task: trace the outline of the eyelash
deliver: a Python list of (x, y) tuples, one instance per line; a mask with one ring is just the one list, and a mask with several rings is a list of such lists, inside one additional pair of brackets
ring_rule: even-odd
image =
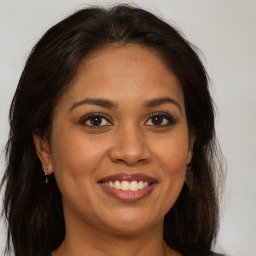
[[(99, 128), (113, 125), (112, 122), (109, 121), (109, 117), (106, 115), (102, 113), (92, 113), (85, 116), (80, 120), (80, 124), (84, 125), (82, 126), (87, 126), (92, 128), (99, 129)], [(165, 112), (156, 112), (151, 114), (150, 114), (146, 122), (145, 121), (146, 126), (154, 126), (158, 128), (163, 127), (171, 126), (177, 123), (177, 121), (169, 114)], [(155, 124), (149, 125), (146, 124), (150, 119), (152, 124), (152, 119), (156, 117), (158, 117), (162, 118), (162, 122), (164, 119), (168, 121), (167, 122), (166, 124), (154, 125)], [(97, 117), (100, 118), (101, 121), (99, 125), (87, 124), (85, 123), (89, 121), (92, 122), (92, 119)], [(104, 125), (101, 125), (102, 121), (102, 119), (104, 119), (106, 120), (108, 124)]]
[(177, 121), (173, 116), (168, 113), (164, 112), (156, 112), (151, 114), (150, 113), (148, 120), (147, 118), (147, 122), (151, 119), (155, 117), (159, 117), (167, 120), (167, 124), (161, 125), (162, 124), (158, 125), (153, 125), (151, 126), (160, 127), (164, 127), (173, 125), (177, 123)]
[(106, 115), (102, 113), (92, 113), (90, 114), (89, 114), (83, 117), (80, 121), (81, 124), (85, 126), (87, 126), (98, 129), (102, 127), (103, 126), (101, 125), (90, 125), (86, 124), (86, 122), (91, 120), (91, 122), (93, 118), (97, 118), (97, 117), (101, 119), (102, 121), (102, 118), (106, 120), (109, 124), (105, 125), (102, 125), (105, 126), (109, 126), (113, 124), (109, 121), (109, 117)]

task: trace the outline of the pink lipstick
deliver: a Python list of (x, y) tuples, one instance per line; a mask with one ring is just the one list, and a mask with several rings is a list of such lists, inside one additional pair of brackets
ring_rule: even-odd
[(106, 193), (115, 198), (125, 202), (134, 202), (139, 200), (149, 195), (157, 183), (156, 179), (149, 176), (141, 173), (132, 174), (122, 173), (112, 175), (99, 179), (98, 183)]

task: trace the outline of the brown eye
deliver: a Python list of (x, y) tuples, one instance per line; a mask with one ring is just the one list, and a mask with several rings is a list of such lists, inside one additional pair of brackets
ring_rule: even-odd
[(156, 116), (151, 118), (151, 123), (154, 125), (162, 125), (164, 120), (165, 122), (166, 120), (162, 119), (164, 118), (160, 116)]
[(111, 125), (111, 124), (106, 117), (98, 113), (95, 113), (88, 115), (81, 120), (81, 124), (87, 126), (96, 127), (100, 127), (107, 126)]
[(159, 126), (157, 127), (172, 125), (176, 123), (176, 122), (172, 116), (166, 113), (155, 113), (153, 114), (152, 114), (145, 124), (149, 126)]
[(92, 117), (85, 123), (88, 125), (96, 126), (100, 126), (103, 122), (103, 118), (101, 117)]

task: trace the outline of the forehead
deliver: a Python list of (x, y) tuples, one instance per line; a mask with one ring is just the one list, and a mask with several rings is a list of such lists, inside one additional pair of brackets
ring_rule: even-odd
[(80, 65), (68, 92), (64, 96), (65, 100), (80, 100), (84, 97), (103, 97), (115, 101), (133, 100), (141, 98), (147, 100), (153, 98), (169, 96), (174, 97), (183, 105), (183, 93), (178, 79), (155, 50), (138, 45), (129, 44), (124, 46), (114, 45), (98, 50), (93, 51), (86, 56)]

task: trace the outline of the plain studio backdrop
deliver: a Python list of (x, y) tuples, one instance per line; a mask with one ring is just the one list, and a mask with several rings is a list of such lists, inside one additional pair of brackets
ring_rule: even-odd
[[(242, 0), (139, 0), (133, 2), (163, 18), (181, 31), (186, 37), (190, 41), (202, 51), (201, 57), (212, 80), (212, 94), (218, 110), (216, 123), (217, 127), (217, 133), (228, 167), (225, 189), (222, 201), (221, 227), (215, 250), (231, 256), (256, 256), (256, 250), (256, 150), (256, 15), (256, 1)], [(47, 29), (66, 16), (74, 11), (92, 4), (109, 5), (124, 1), (116, 1), (46, 0), (42, 1), (36, 0), (5, 0), (0, 0), (0, 148), (1, 152), (0, 167), (1, 178), (5, 168), (4, 155), (4, 148), (8, 135), (9, 128), (8, 121), (8, 110), (26, 59), (32, 47)], [(0, 255), (3, 255), (6, 236), (3, 226), (1, 227), (0, 238)]]

